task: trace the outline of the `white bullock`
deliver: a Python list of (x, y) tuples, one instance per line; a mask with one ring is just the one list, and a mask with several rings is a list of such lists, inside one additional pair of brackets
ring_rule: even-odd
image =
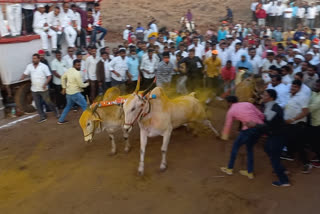
[[(214, 128), (209, 120), (207, 120), (206, 114), (204, 108), (198, 99), (194, 97), (195, 93), (193, 93), (173, 99), (169, 99), (165, 94), (162, 88), (156, 87), (151, 92), (149, 96), (146, 95), (150, 89), (146, 91), (142, 94), (134, 93), (128, 97), (123, 107), (125, 115), (125, 123), (124, 128), (129, 132), (136, 121), (138, 122), (140, 129), (140, 163), (137, 171), (142, 175), (144, 172), (144, 159), (147, 142), (147, 137), (163, 136), (163, 141), (161, 149), (162, 153), (162, 158), (160, 168), (160, 170), (165, 170), (167, 167), (166, 154), (172, 130), (185, 124), (199, 122), (209, 126), (214, 133), (218, 136), (219, 135), (218, 131)], [(156, 98), (152, 100), (151, 96), (155, 96)]]

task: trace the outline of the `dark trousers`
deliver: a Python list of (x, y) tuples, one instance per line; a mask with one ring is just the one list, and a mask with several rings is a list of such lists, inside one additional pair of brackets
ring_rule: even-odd
[(212, 78), (211, 77), (207, 77), (206, 79), (207, 83), (207, 88), (208, 88), (216, 93), (217, 96), (220, 96), (221, 95), (223, 91), (222, 86), (222, 80), (217, 76)]
[(77, 44), (81, 45), (78, 47), (82, 48), (86, 48), (87, 47), (86, 42), (86, 38), (87, 34), (86, 29), (82, 28), (81, 27), (80, 35), (77, 36)]
[(253, 10), (252, 13), (252, 21), (257, 21), (256, 14)]
[(284, 145), (284, 140), (283, 136), (269, 136), (267, 139), (265, 146), (265, 151), (269, 157), (274, 171), (278, 177), (280, 182), (283, 183), (288, 183), (289, 181), (287, 176), (285, 173), (285, 168), (282, 166), (280, 158)]
[(126, 86), (124, 81), (118, 81), (112, 78), (111, 79), (111, 86), (114, 87), (118, 87), (120, 90), (121, 94), (127, 93), (126, 92)]
[(275, 27), (283, 27), (283, 22), (282, 24), (283, 21), (283, 17), (281, 16), (275, 16)]
[(107, 33), (107, 29), (103, 28), (99, 26), (95, 26), (95, 27), (92, 32), (91, 39), (91, 43), (94, 44), (96, 43), (96, 37), (99, 31), (100, 32), (102, 33), (99, 39), (97, 40), (99, 41), (103, 40)]
[(66, 96), (61, 93), (62, 89), (62, 86), (60, 85), (54, 85), (55, 91), (55, 98), (56, 104), (58, 108), (59, 109), (63, 109), (65, 107), (66, 103)]
[(22, 12), (24, 16), (25, 24), (26, 29), (25, 27), (25, 29), (27, 34), (29, 34), (33, 33), (33, 26), (32, 28), (33, 22), (33, 17), (34, 11), (32, 10), (22, 9)]
[(94, 80), (89, 80), (90, 88), (90, 100), (92, 103), (95, 99), (97, 95), (98, 89), (98, 81)]
[(41, 103), (41, 99), (48, 105), (50, 109), (54, 111), (57, 117), (59, 114), (59, 113), (56, 107), (51, 100), (49, 96), (49, 93), (47, 89), (47, 91), (41, 92), (32, 92), (32, 95), (36, 105), (38, 113), (39, 114), (41, 119), (42, 119), (46, 118), (46, 114), (43, 111), (43, 109)]
[(269, 16), (269, 20), (268, 25), (274, 27), (275, 27), (276, 17), (277, 16)]
[(305, 136), (307, 128), (306, 127), (306, 123), (302, 122), (299, 122), (301, 123), (287, 125), (287, 126), (285, 130), (286, 144), (288, 152), (288, 155), (292, 156), (296, 153), (298, 153), (301, 160), (303, 164), (305, 164), (309, 163), (305, 149), (307, 143), (304, 136)]
[(136, 87), (137, 83), (137, 81), (130, 81), (132, 82), (127, 82), (127, 93), (133, 93)]
[(145, 78), (143, 78), (143, 83), (141, 89), (144, 90), (148, 88), (152, 83), (154, 81), (155, 77), (153, 78), (149, 78), (151, 79)]
[(246, 145), (247, 153), (247, 169), (249, 173), (253, 173), (254, 163), (254, 154), (253, 149), (254, 145), (258, 140), (261, 134), (260, 133), (256, 128), (251, 128), (249, 129), (240, 131), (240, 132), (237, 138), (234, 142), (232, 149), (230, 158), (228, 166), (229, 169), (233, 169), (237, 154), (241, 146), (245, 144)]
[(194, 92), (196, 89), (203, 88), (203, 77), (201, 76), (188, 76), (187, 83), (187, 88), (189, 92)]
[(320, 160), (320, 145), (319, 141), (320, 137), (320, 126), (310, 126), (305, 129), (307, 129), (306, 136), (308, 136), (308, 140), (307, 140), (310, 144), (311, 148), (314, 153), (316, 153), (317, 156)]

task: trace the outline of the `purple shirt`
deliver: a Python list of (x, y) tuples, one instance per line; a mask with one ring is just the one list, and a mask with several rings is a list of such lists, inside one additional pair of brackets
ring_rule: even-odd
[(81, 27), (85, 29), (88, 27), (87, 12), (79, 8), (77, 8), (77, 12), (79, 12), (81, 19)]
[(192, 13), (190, 12), (189, 11), (186, 15), (188, 21), (191, 22), (192, 20)]

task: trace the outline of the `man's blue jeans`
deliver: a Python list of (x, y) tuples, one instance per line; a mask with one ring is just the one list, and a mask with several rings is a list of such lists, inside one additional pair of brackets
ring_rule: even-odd
[(74, 105), (74, 104), (78, 104), (83, 110), (84, 111), (85, 111), (87, 107), (87, 103), (83, 95), (79, 92), (78, 93), (71, 95), (66, 95), (67, 102), (66, 106), (63, 111), (61, 117), (59, 118), (59, 122), (64, 122), (64, 120), (68, 113)]
[(232, 148), (230, 160), (228, 166), (229, 169), (233, 169), (234, 165), (237, 155), (238, 151), (243, 144), (245, 144), (247, 149), (247, 167), (248, 173), (252, 173), (253, 171), (253, 166), (254, 160), (253, 149), (254, 145), (258, 140), (261, 134), (259, 132), (256, 128), (251, 128), (249, 129), (240, 131), (239, 135), (235, 141)]
[(105, 36), (107, 33), (107, 29), (103, 28), (99, 26), (95, 26), (95, 27), (92, 32), (91, 41), (92, 44), (95, 44), (96, 42), (96, 38), (97, 34), (99, 31), (103, 33), (101, 35), (99, 41), (103, 40)]

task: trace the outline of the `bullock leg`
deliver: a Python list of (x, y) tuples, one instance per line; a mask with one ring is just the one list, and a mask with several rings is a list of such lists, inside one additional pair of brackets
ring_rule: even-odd
[(141, 175), (143, 175), (144, 171), (144, 161), (145, 151), (147, 143), (147, 132), (142, 129), (140, 129), (140, 161), (138, 169), (138, 173)]
[(170, 130), (167, 130), (165, 134), (163, 136), (163, 143), (161, 149), (162, 154), (162, 158), (160, 166), (160, 170), (163, 171), (165, 171), (167, 168), (166, 153), (167, 153), (168, 145), (169, 144), (172, 131), (172, 129), (168, 129)]
[(203, 123), (205, 125), (211, 129), (215, 134), (218, 138), (220, 136), (219, 132), (215, 129), (210, 120), (206, 119), (208, 120), (204, 120)]
[(123, 136), (125, 143), (125, 148), (124, 150), (127, 154), (130, 150), (131, 146), (129, 140), (129, 138), (127, 137), (129, 137), (127, 132), (123, 131)]
[(109, 136), (111, 143), (112, 148), (111, 149), (110, 155), (115, 155), (117, 151), (116, 150), (116, 146), (114, 138), (114, 134), (113, 133), (111, 134), (110, 132)]

